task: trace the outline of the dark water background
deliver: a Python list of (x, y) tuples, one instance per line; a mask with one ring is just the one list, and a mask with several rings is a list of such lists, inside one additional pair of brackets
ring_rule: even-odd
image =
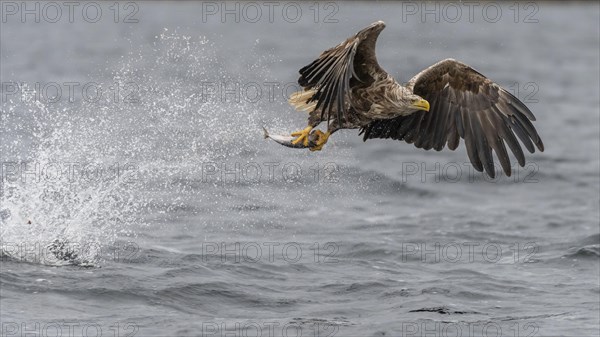
[[(591, 336), (599, 334), (600, 272), (599, 4), (507, 3), (477, 3), (470, 16), (466, 4), (433, 2), (425, 9), (418, 3), (259, 3), (261, 17), (251, 3), (228, 3), (235, 13), (221, 18), (222, 3), (120, 3), (118, 13), (112, 3), (98, 3), (103, 13), (94, 24), (95, 8), (76, 7), (71, 24), (64, 4), (58, 21), (53, 8), (40, 2), (40, 24), (31, 14), (23, 19), (3, 2), (3, 22), (0, 26), (2, 98), (0, 152), (2, 158), (0, 311), (3, 336), (22, 336), (31, 329), (36, 335), (91, 336), (334, 336)], [(305, 116), (288, 106), (284, 96), (294, 91), (298, 68), (376, 19), (388, 23), (378, 42), (379, 63), (402, 83), (428, 65), (449, 56), (466, 62), (513, 92), (533, 110), (547, 151), (527, 156), (528, 166), (515, 168), (513, 176), (490, 179), (471, 169), (463, 145), (457, 151), (427, 152), (401, 142), (378, 140), (363, 143), (355, 130), (337, 132), (320, 153), (288, 149), (262, 139), (261, 125), (281, 134), (305, 127)], [(428, 7), (436, 13), (420, 17)]]

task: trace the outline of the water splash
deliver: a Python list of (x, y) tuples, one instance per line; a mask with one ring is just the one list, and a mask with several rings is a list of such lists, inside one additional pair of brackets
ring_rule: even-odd
[[(139, 228), (148, 225), (154, 213), (169, 214), (169, 219), (174, 219), (173, 213), (185, 207), (192, 214), (208, 209), (212, 218), (231, 219), (231, 199), (248, 200), (248, 193), (256, 196), (261, 185), (238, 184), (230, 189), (214, 188), (208, 184), (199, 186), (204, 163), (250, 163), (265, 155), (262, 149), (262, 126), (267, 125), (275, 131), (290, 128), (289, 116), (299, 116), (290, 109), (280, 91), (276, 101), (265, 98), (257, 102), (237, 94), (229, 95), (223, 87), (271, 81), (268, 69), (275, 59), (263, 56), (244, 58), (244, 64), (239, 64), (229, 55), (219, 55), (219, 46), (202, 36), (188, 36), (165, 30), (150, 45), (132, 46), (116, 65), (108, 64), (96, 73), (87, 75), (103, 95), (97, 100), (80, 99), (73, 102), (63, 100), (57, 103), (44, 102), (33, 90), (21, 90), (21, 97), (3, 103), (1, 127), (3, 178), (0, 209), (3, 213), (1, 235), (5, 255), (35, 263), (41, 261), (15, 248), (24, 245), (51, 252), (57, 247), (93, 247), (79, 250), (70, 263), (99, 265), (108, 258), (104, 252), (119, 241), (135, 238)], [(289, 154), (312, 175), (313, 163), (298, 152)], [(265, 206), (276, 203), (278, 194), (268, 196), (260, 195), (256, 202)], [(65, 264), (55, 253), (49, 264)], [(273, 212), (265, 222), (285, 216)], [(205, 204), (195, 209), (189, 209), (190, 198), (196, 205)], [(306, 198), (312, 198), (310, 192), (299, 191)], [(74, 257), (73, 253), (59, 256)]]
[[(201, 101), (193, 84), (210, 70), (215, 73), (217, 61), (207, 40), (203, 37), (192, 42), (190, 37), (163, 34), (156, 39), (151, 53), (128, 54), (117, 67), (95, 75), (93, 83), (105, 94), (99, 100), (49, 103), (37, 92), (25, 84), (20, 89), (20, 96), (3, 102), (1, 125), (2, 181), (0, 197), (2, 255), (27, 262), (55, 264), (64, 264), (64, 259), (45, 258), (46, 253), (57, 247), (96, 247), (92, 249), (78, 249), (77, 262), (96, 263), (102, 260), (102, 248), (114, 244), (119, 238), (135, 236), (137, 226), (144, 226), (143, 212), (152, 205), (152, 198), (142, 193), (155, 183), (182, 170), (181, 163), (199, 162), (210, 156), (226, 154), (226, 149), (216, 147), (231, 138), (231, 127), (216, 122), (212, 115), (217, 107), (214, 103)], [(241, 116), (243, 111), (239, 107), (232, 112)], [(200, 133), (196, 131), (199, 127), (212, 130)]]

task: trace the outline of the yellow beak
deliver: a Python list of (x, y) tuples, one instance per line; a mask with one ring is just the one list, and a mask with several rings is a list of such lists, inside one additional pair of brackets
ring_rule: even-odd
[(420, 110), (429, 111), (430, 107), (430, 105), (428, 101), (423, 99), (420, 99), (411, 105), (411, 107), (417, 110)]

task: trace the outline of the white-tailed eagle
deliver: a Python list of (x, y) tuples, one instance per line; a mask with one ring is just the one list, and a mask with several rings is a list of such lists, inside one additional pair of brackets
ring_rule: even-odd
[[(299, 83), (304, 90), (293, 94), (288, 101), (297, 109), (309, 112), (308, 127), (291, 135), (296, 138), (288, 144), (297, 147), (307, 147), (314, 151), (321, 150), (331, 134), (340, 129), (352, 129), (359, 128), (364, 140), (379, 138), (389, 138), (414, 144), (417, 148), (441, 150), (447, 145), (450, 150), (455, 150), (459, 144), (460, 138), (464, 139), (469, 159), (476, 170), (485, 171), (493, 178), (495, 173), (492, 151), (496, 154), (505, 173), (510, 176), (511, 170), (506, 144), (522, 167), (525, 163), (525, 157), (517, 138), (531, 154), (535, 151), (534, 145), (543, 152), (543, 143), (531, 122), (535, 120), (534, 115), (519, 99), (471, 67), (453, 59), (445, 59), (421, 71), (403, 87), (379, 66), (375, 53), (376, 40), (386, 24), (377, 21), (335, 47), (325, 51), (314, 61), (300, 70)], [(323, 121), (327, 121), (327, 131), (312, 130)]]

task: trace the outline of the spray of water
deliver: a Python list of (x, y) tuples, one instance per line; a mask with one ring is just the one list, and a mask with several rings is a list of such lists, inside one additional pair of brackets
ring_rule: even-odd
[[(1, 125), (2, 183), (0, 212), (2, 251), (3, 256), (35, 263), (100, 265), (119, 242), (136, 236), (140, 227), (147, 226), (152, 214), (175, 212), (186, 205), (185, 197), (192, 197), (196, 203), (205, 203), (212, 213), (224, 210), (225, 217), (229, 216), (231, 192), (211, 189), (206, 186), (195, 188), (206, 163), (223, 163), (231, 160), (253, 162), (261, 155), (262, 125), (276, 131), (290, 128), (289, 114), (277, 114), (273, 111), (291, 111), (284, 101), (271, 101), (264, 96), (259, 102), (249, 102), (247, 97), (228, 96), (222, 87), (274, 81), (268, 70), (274, 60), (264, 57), (239, 57), (245, 64), (231, 64), (232, 55), (219, 55), (218, 45), (201, 36), (187, 36), (165, 30), (149, 46), (132, 46), (117, 64), (108, 64), (96, 73), (87, 75), (104, 94), (95, 100), (45, 102), (32, 90), (21, 90), (21, 95), (3, 103)], [(252, 189), (258, 185), (248, 185), (248, 193), (253, 195)]]
[[(108, 65), (101, 73), (89, 75), (100, 90), (107, 93), (97, 100), (46, 102), (35, 89), (22, 85), (19, 96), (2, 103), (1, 129), (3, 134), (0, 149), (2, 156), (2, 182), (0, 211), (2, 256), (29, 262), (53, 264), (75, 263), (97, 264), (103, 259), (102, 252), (120, 239), (135, 236), (137, 227), (145, 225), (144, 212), (152, 207), (152, 197), (144, 192), (184, 171), (189, 170), (210, 159), (231, 156), (233, 151), (244, 151), (244, 142), (235, 138), (260, 124), (241, 101), (227, 104), (203, 97), (200, 84), (219, 75), (219, 62), (210, 42), (202, 37), (194, 38), (165, 32), (157, 37), (150, 51), (127, 54), (116, 67)], [(220, 112), (238, 123), (221, 123)], [(53, 252), (58, 249), (74, 251), (58, 256)]]

